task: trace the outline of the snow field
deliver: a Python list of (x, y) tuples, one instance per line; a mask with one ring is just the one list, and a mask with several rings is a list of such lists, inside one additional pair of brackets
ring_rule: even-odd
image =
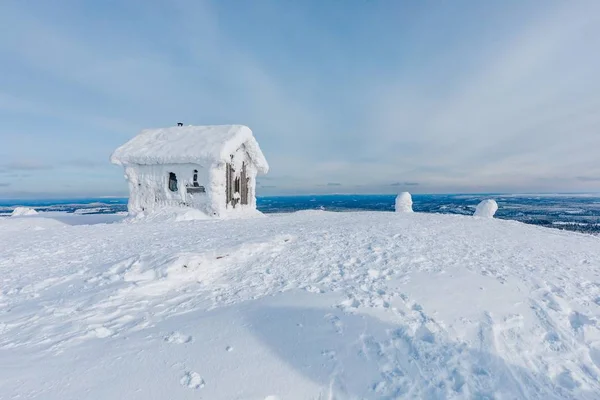
[[(595, 237), (529, 226), (511, 221), (442, 215), (370, 212), (338, 213), (311, 211), (256, 219), (217, 221), (146, 222), (69, 226), (41, 218), (0, 219), (0, 359), (0, 396), (48, 399), (103, 398), (157, 399), (172, 398), (246, 399), (459, 398), (595, 399), (600, 388), (600, 240)], [(24, 229), (24, 222), (43, 229)]]

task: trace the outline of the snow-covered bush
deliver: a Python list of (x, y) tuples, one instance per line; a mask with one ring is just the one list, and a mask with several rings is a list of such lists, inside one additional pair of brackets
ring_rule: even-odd
[(408, 192), (403, 192), (397, 195), (395, 202), (395, 211), (398, 212), (413, 212), (412, 205), (413, 204), (411, 194)]
[(36, 215), (39, 213), (38, 212), (31, 208), (27, 207), (17, 207), (12, 211), (11, 216), (27, 216)]
[(487, 199), (482, 201), (478, 204), (474, 213), (474, 217), (475, 216), (487, 218), (493, 218), (495, 213), (498, 209), (498, 205), (495, 200), (491, 199)]

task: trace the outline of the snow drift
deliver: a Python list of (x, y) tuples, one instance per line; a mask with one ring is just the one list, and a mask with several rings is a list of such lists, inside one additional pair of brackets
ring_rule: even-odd
[(482, 201), (478, 204), (474, 213), (474, 216), (486, 218), (493, 218), (493, 217), (498, 209), (498, 205), (495, 200), (491, 199), (487, 199)]

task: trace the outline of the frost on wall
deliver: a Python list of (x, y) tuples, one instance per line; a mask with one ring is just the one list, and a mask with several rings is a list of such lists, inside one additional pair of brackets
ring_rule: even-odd
[[(126, 177), (129, 182), (130, 194), (128, 208), (131, 214), (151, 211), (161, 207), (192, 207), (200, 210), (208, 215), (212, 215), (212, 210), (210, 198), (210, 177), (208, 169), (196, 164), (166, 164), (164, 165), (128, 165), (125, 170)], [(194, 186), (193, 176), (197, 174), (197, 184), (205, 188), (205, 193), (189, 193), (187, 188)], [(169, 186), (169, 178), (173, 173), (177, 180), (177, 190), (173, 191)]]
[(474, 213), (474, 216), (482, 217), (487, 218), (493, 218), (495, 214), (498, 209), (498, 205), (495, 200), (491, 199), (487, 199), (482, 201), (478, 204)]
[(411, 194), (408, 192), (402, 192), (396, 197), (395, 206), (395, 211), (398, 212), (409, 212), (407, 213), (413, 212), (412, 205), (413, 203)]

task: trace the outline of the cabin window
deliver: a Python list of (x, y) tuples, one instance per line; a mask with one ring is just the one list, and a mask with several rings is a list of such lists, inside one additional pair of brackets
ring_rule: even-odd
[(199, 185), (198, 180), (198, 170), (194, 170), (193, 173), (192, 185), (187, 185), (186, 189), (187, 193), (194, 194), (202, 193), (206, 193), (206, 190), (204, 186)]
[(169, 190), (173, 192), (177, 192), (178, 189), (177, 180), (175, 173), (170, 172), (169, 175), (169, 180), (168, 184)]

